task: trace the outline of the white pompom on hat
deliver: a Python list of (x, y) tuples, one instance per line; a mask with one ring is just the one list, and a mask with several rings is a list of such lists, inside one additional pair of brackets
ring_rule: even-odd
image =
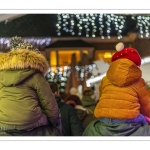
[(111, 60), (112, 62), (119, 59), (128, 59), (135, 63), (138, 67), (139, 66), (141, 65), (141, 58), (137, 50), (133, 48), (129, 47), (128, 48), (124, 48), (124, 44), (121, 42), (117, 44), (116, 47), (117, 52), (113, 55)]
[(121, 42), (116, 45), (116, 50), (119, 51), (123, 50), (124, 48), (124, 44)]

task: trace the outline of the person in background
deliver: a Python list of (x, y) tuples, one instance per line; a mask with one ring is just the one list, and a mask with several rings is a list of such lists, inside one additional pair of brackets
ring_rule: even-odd
[(70, 89), (69, 94), (70, 95), (76, 95), (80, 97), (81, 100), (83, 95), (82, 94), (82, 85), (79, 85), (77, 88), (73, 87)]
[(83, 92), (83, 96), (81, 100), (82, 102), (83, 107), (84, 107), (89, 110), (93, 115), (94, 111), (94, 110), (96, 106), (95, 98), (95, 94), (93, 90), (92, 89), (88, 89)]
[[(125, 49), (123, 43), (117, 43), (116, 48), (117, 52), (112, 57), (111, 63), (106, 75), (102, 80), (99, 88), (100, 92), (100, 96), (99, 101), (95, 108), (94, 113), (95, 117), (100, 121), (92, 122), (90, 126), (86, 130), (83, 135), (129, 135), (150, 135), (150, 130), (148, 126), (150, 114), (150, 99), (147, 92), (146, 88), (146, 84), (142, 76), (142, 72), (140, 69), (141, 62), (141, 58), (139, 54), (136, 49), (130, 47)], [(97, 131), (94, 129), (98, 129)]]
[(88, 125), (89, 123), (95, 119), (94, 115), (93, 114), (92, 115), (90, 111), (82, 106), (82, 103), (80, 99), (77, 95), (69, 95), (71, 96), (67, 97), (66, 102), (66, 104), (68, 104), (72, 106), (75, 110), (80, 120), (81, 121), (84, 128), (85, 129)]
[(48, 82), (52, 91), (54, 94), (58, 104), (59, 109), (60, 109), (61, 114), (62, 130), (62, 134), (60, 135), (65, 136), (81, 136), (84, 130), (84, 129), (81, 122), (78, 117), (74, 109), (69, 105), (68, 105), (61, 101), (61, 97), (59, 95), (59, 90), (57, 84), (54, 82)]
[(50, 135), (47, 133), (51, 133), (52, 127), (57, 132), (53, 132), (53, 135), (60, 135), (61, 131), (61, 122), (59, 114), (59, 109), (57, 103), (53, 94), (44, 76), (48, 69), (48, 63), (45, 57), (41, 54), (39, 50), (35, 48), (29, 43), (24, 43), (21, 38), (16, 36), (11, 39), (10, 44), (10, 51), (0, 54), (0, 135), (4, 133), (3, 131), (9, 131), (18, 135), (22, 135), (22, 133), (26, 133), (26, 135), (38, 135), (34, 132), (31, 131), (35, 129), (42, 126), (44, 130), (37, 132), (39, 136), (40, 135)]

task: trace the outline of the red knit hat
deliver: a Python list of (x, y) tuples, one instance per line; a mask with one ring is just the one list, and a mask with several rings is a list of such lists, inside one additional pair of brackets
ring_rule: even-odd
[(128, 47), (130, 48), (124, 48), (124, 44), (122, 43), (118, 43), (116, 46), (116, 50), (119, 52), (117, 52), (113, 55), (111, 60), (112, 62), (118, 59), (120, 59), (125, 58), (130, 60), (136, 64), (138, 66), (142, 65), (141, 64), (141, 58), (137, 50), (133, 48)]

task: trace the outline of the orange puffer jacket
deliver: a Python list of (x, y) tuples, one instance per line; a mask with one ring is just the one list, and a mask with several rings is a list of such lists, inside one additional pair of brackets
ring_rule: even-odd
[(118, 59), (110, 64), (110, 66), (105, 77), (103, 78), (99, 88), (100, 94), (99, 102), (98, 103), (94, 111), (94, 114), (96, 118), (102, 118), (123, 119), (131, 119), (136, 118), (139, 113), (141, 113), (146, 116), (150, 117), (150, 99), (146, 90), (145, 80), (141, 78), (142, 74), (140, 68), (136, 66), (133, 62), (127, 59)]

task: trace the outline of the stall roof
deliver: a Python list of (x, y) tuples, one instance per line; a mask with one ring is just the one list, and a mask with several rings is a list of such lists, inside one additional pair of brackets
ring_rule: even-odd
[(66, 47), (94, 47), (88, 43), (85, 42), (81, 40), (69, 40), (65, 41), (67, 40), (63, 40), (61, 41), (60, 39), (59, 41), (55, 41), (57, 42), (50, 44), (52, 45), (50, 45), (45, 48), (51, 48)]

